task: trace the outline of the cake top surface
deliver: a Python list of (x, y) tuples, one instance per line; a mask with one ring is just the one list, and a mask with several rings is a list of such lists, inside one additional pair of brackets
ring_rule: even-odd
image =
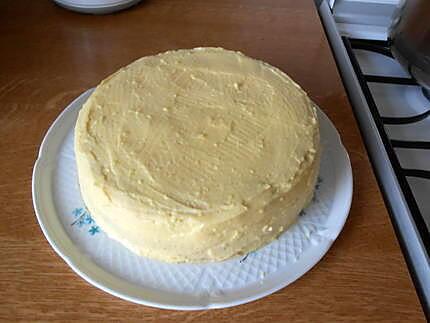
[(311, 162), (318, 148), (318, 124), (312, 103), (304, 91), (285, 74), (272, 66), (239, 53), (218, 48), (198, 48), (189, 50), (170, 51), (157, 55), (142, 58), (115, 73), (99, 85), (81, 110), (76, 129), (76, 152), (88, 157), (88, 174), (115, 203), (123, 203), (125, 208), (145, 208), (147, 217), (190, 216), (209, 221), (236, 215), (251, 207), (255, 208), (288, 191), (304, 167)]

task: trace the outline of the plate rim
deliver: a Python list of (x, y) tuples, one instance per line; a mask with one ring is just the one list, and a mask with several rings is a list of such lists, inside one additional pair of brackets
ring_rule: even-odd
[[(97, 273), (88, 273), (88, 268), (83, 269), (82, 261), (89, 260), (90, 267), (94, 267), (107, 277), (118, 279), (124, 284), (132, 284), (124, 279), (109, 272), (86, 257), (75, 257), (65, 250), (64, 246), (49, 222), (49, 216), (59, 218), (54, 209), (54, 215), (47, 215), (42, 210), (42, 204), (38, 188), (41, 184), (40, 179), (42, 171), (47, 167), (51, 166), (52, 162), (47, 155), (48, 147), (54, 144), (51, 140), (55, 131), (62, 127), (61, 122), (76, 109), (78, 111), (83, 106), (80, 102), (87, 99), (95, 88), (91, 88), (82, 93), (66, 106), (50, 126), (43, 139), (33, 168), (32, 179), (32, 200), (37, 220), (45, 237), (54, 250), (76, 274), (92, 285), (112, 295), (131, 302), (139, 304), (163, 309), (178, 310), (200, 310), (224, 308), (235, 306), (258, 300), (275, 292), (291, 284), (304, 275), (317, 264), (326, 254), (342, 230), (350, 211), (353, 195), (353, 174), (349, 155), (341, 140), (340, 136), (334, 125), (325, 113), (316, 106), (319, 118), (324, 118), (331, 132), (335, 134), (336, 141), (333, 145), (338, 153), (338, 158), (342, 157), (340, 162), (344, 167), (344, 176), (346, 190), (343, 195), (346, 195), (341, 207), (343, 216), (338, 218), (335, 222), (335, 227), (330, 230), (324, 240), (318, 244), (325, 244), (318, 249), (312, 248), (301, 255), (302, 259), (309, 258), (304, 263), (303, 270), (296, 272), (291, 279), (286, 279), (280, 282), (276, 277), (282, 275), (282, 271), (272, 274), (271, 281), (267, 281), (262, 285), (272, 283), (272, 285), (256, 293), (239, 298), (233, 301), (222, 302), (216, 301), (203, 304), (185, 305), (172, 304), (168, 302), (153, 301), (119, 291), (111, 286), (107, 286), (103, 279), (96, 277)], [(145, 290), (150, 288), (140, 286), (138, 289)], [(64, 135), (59, 142), (64, 141)]]

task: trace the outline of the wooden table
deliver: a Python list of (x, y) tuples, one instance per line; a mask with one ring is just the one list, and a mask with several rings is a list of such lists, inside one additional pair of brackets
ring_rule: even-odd
[[(210, 0), (206, 1), (164, 0), (145, 1), (130, 10), (107, 16), (81, 15), (61, 9), (49, 1), (2, 0), (0, 5), (0, 206), (2, 211), (0, 229), (0, 318), (6, 321), (23, 320), (70, 320), (143, 319), (189, 321), (237, 322), (290, 321), (324, 322), (345, 321), (423, 321), (424, 317), (380, 193), (328, 44), (312, 1), (281, 0), (277, 1), (246, 0), (240, 1)], [(286, 288), (258, 301), (229, 309), (189, 312), (160, 310), (125, 302), (93, 287), (77, 276), (54, 252), (42, 234), (33, 211), (31, 195), (31, 173), (40, 143), (48, 127), (71, 100), (119, 68), (142, 56), (176, 48), (189, 48), (198, 46), (219, 46), (240, 51), (278, 66), (298, 82), (330, 117), (339, 131), (350, 155), (354, 176), (354, 196), (352, 208), (343, 232), (323, 260), (302, 278)]]

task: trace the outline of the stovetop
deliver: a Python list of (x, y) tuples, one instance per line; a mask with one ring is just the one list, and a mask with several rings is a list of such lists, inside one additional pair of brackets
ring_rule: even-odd
[(343, 40), (354, 69), (385, 147), (403, 193), (405, 197), (422, 240), (430, 255), (430, 204), (428, 200), (430, 195), (430, 102), (422, 89), (409, 74), (391, 54), (389, 42), (352, 39), (344, 37)]
[(332, 12), (327, 4), (323, 1), (318, 4), (319, 13), (340, 72), (357, 121), (392, 221), (425, 313), (429, 318), (430, 308), (430, 100), (410, 74), (391, 56), (389, 40), (381, 40), (369, 39), (371, 35), (365, 39), (354, 39), (350, 33), (341, 36)]

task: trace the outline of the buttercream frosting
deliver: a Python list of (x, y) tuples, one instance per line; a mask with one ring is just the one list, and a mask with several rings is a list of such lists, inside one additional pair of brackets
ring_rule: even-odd
[(286, 74), (268, 64), (248, 57), (240, 53), (219, 48), (198, 48), (189, 50), (178, 50), (141, 58), (101, 82), (81, 109), (75, 129), (75, 150), (81, 191), (84, 202), (95, 220), (107, 234), (139, 255), (170, 262), (216, 261), (252, 251), (273, 240), (290, 226), (312, 197), (319, 166), (320, 149), (318, 123), (314, 105), (305, 92)]

